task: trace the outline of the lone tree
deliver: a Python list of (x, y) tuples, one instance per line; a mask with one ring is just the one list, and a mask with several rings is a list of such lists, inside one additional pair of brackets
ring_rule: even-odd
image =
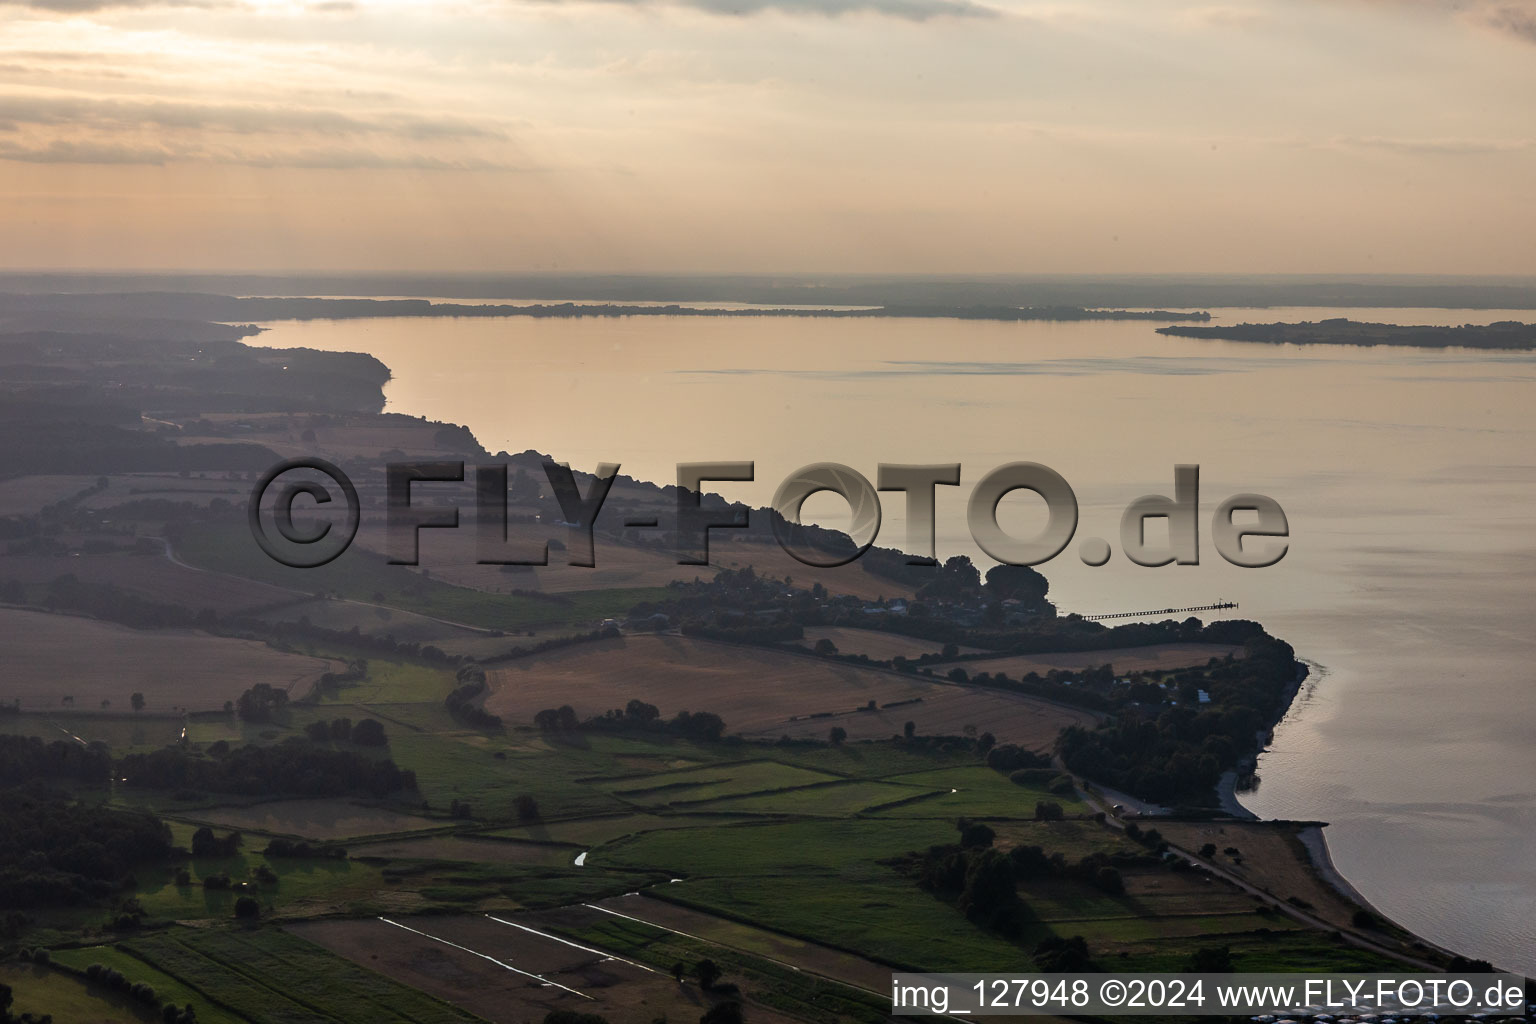
[(523, 794), (514, 799), (514, 810), (518, 820), (522, 822), (536, 822), (540, 820), (541, 816), (537, 801), (531, 795)]
[(813, 649), (815, 653), (822, 655), (832, 655), (836, 654), (838, 650), (834, 642), (830, 639), (825, 637), (816, 641)]
[(236, 918), (248, 920), (258, 918), (260, 911), (259, 901), (250, 896), (241, 896), (236, 901), (234, 907), (234, 914)]
[(706, 958), (699, 961), (695, 966), (694, 972), (702, 989), (708, 990), (713, 988), (722, 976), (722, 970), (713, 960)]
[(830, 731), (830, 740), (833, 745), (841, 745), (847, 738), (847, 730), (840, 726), (834, 726)]
[(141, 692), (134, 692), (129, 699), (132, 707), (135, 712), (142, 710), (146, 703), (144, 696)]

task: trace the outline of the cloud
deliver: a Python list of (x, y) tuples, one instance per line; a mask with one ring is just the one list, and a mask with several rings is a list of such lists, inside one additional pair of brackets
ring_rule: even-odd
[(466, 171), (528, 171), (529, 167), (485, 157), (441, 157), (418, 153), (391, 154), (341, 147), (299, 149), (251, 150), (178, 144), (150, 145), (88, 140), (56, 140), (32, 145), (0, 138), (0, 161), (46, 164), (127, 165), (159, 166), (180, 161), (268, 168)]
[(1333, 144), (1343, 147), (1375, 149), (1407, 154), (1456, 156), (1522, 152), (1536, 148), (1536, 139), (1424, 138), (1366, 136), (1335, 137)]
[(283, 133), (321, 133), (329, 135), (385, 134), (415, 140), (468, 139), (494, 140), (506, 137), (499, 128), (457, 119), (393, 113), (354, 115), (328, 109), (256, 104), (222, 104), (184, 103), (161, 100), (124, 100), (26, 94), (0, 94), (0, 121), (16, 125), (87, 127), (117, 130), (139, 128), (244, 134)]
[(1443, 13), (1457, 17), (1469, 23), (1524, 42), (1536, 44), (1536, 0), (1365, 0), (1375, 6), (1404, 8)]
[[(641, 7), (658, 6), (666, 4), (685, 7), (717, 15), (743, 17), (770, 11), (830, 17), (866, 13), (917, 21), (948, 17), (971, 18), (995, 17), (1000, 13), (997, 9), (969, 0), (595, 0), (599, 2)], [(550, 3), (566, 2), (566, 0), (541, 0)]]
[(182, 7), (208, 8), (234, 6), (230, 0), (0, 0), (0, 8), (19, 7), (65, 14), (89, 13), (107, 9), (128, 8), (145, 9), (149, 8)]
[(1483, 20), (1491, 28), (1513, 36), (1529, 43), (1536, 43), (1536, 8), (1530, 5), (1501, 4), (1490, 7), (1483, 12)]
[(270, 167), (454, 170), (524, 170), (503, 158), (509, 137), (500, 125), (393, 111), (355, 113), (319, 107), (171, 102), (163, 99), (101, 99), (73, 96), (0, 93), (0, 159), (38, 163), (128, 164), (158, 165), (170, 162), (198, 162)]

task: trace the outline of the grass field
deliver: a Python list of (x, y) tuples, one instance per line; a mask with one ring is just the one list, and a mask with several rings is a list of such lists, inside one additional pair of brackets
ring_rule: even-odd
[[(60, 1024), (156, 1024), (162, 1020), (159, 1013), (119, 992), (74, 977), (60, 970), (15, 964), (0, 964), (0, 982), (13, 988), (14, 1002), (11, 1011), (18, 1016), (29, 1012), (38, 1017), (47, 1014)], [(198, 1020), (213, 1020), (221, 1024), (239, 1024), (239, 1018), (202, 1017)]]
[[(173, 1002), (179, 1006), (193, 1005), (200, 1024), (245, 1024), (245, 1018), (209, 1000), (204, 993), (190, 987), (115, 946), (96, 946), (59, 950), (53, 954), (54, 961), (82, 972), (93, 963), (116, 969), (132, 982), (143, 982), (153, 987), (161, 1003)], [(94, 992), (105, 994), (104, 987), (88, 983), (84, 985)], [(54, 1010), (55, 1020), (70, 1019), (61, 1017), (58, 1010)], [(158, 1013), (148, 1019), (159, 1019)]]
[(217, 710), (255, 683), (264, 682), (301, 696), (332, 664), (320, 659), (277, 651), (260, 642), (216, 637), (190, 631), (144, 631), (90, 619), (0, 607), (0, 647), (6, 651), (6, 676), (0, 684), (0, 702), (19, 698), (22, 708), (58, 711), (62, 705), (78, 711), (99, 709), (106, 700), (113, 711), (128, 712), (131, 693), (142, 692), (152, 713), (182, 710)]

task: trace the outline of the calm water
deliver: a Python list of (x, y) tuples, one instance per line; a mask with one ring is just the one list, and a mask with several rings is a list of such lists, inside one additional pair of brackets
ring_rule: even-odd
[[(391, 409), (467, 424), (490, 450), (546, 450), (582, 469), (609, 460), (636, 477), (669, 482), (679, 461), (756, 460), (758, 481), (723, 492), (764, 505), (783, 476), (810, 461), (842, 461), (873, 479), (878, 462), (962, 462), (962, 487), (939, 489), (940, 552), (978, 555), (966, 534), (963, 500), (982, 473), (1008, 460), (1042, 461), (1072, 482), (1083, 509), (1077, 537), (1117, 538), (1120, 509), (1141, 493), (1171, 493), (1174, 463), (1201, 464), (1202, 564), (1147, 569), (1116, 556), (1102, 569), (1081, 564), (1075, 543), (1044, 568), (1061, 607), (1090, 613), (1234, 601), (1320, 667), (1260, 763), (1261, 787), (1244, 801), (1262, 816), (1324, 820), (1337, 866), (1381, 910), (1434, 941), (1530, 974), (1536, 968), (1536, 588), (1536, 356), (1521, 354), (1270, 347), (1161, 337), (1149, 324), (666, 318), (616, 320), (368, 320), (274, 324), (262, 344), (373, 352), (392, 367)], [(1274, 568), (1243, 571), (1221, 561), (1208, 540), (1209, 513), (1226, 495), (1255, 490), (1279, 500), (1291, 518), (1291, 553)], [(1216, 310), (1222, 322), (1292, 320), (1340, 316), (1405, 323), (1482, 323), (1531, 315), (1487, 310)], [(1005, 500), (1001, 520), (1022, 535), (1044, 515), (1018, 495)], [(901, 495), (888, 496), (881, 543), (902, 544)], [(840, 526), (836, 498), (808, 502), (807, 514)]]

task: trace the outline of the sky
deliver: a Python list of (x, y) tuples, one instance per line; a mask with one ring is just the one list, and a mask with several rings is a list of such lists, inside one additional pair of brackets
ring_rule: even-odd
[(1154, 0), (335, 0), (0, 0), (0, 267), (33, 269), (893, 273), (1536, 273), (1536, 0), (1276, 0), (1198, 5)]

